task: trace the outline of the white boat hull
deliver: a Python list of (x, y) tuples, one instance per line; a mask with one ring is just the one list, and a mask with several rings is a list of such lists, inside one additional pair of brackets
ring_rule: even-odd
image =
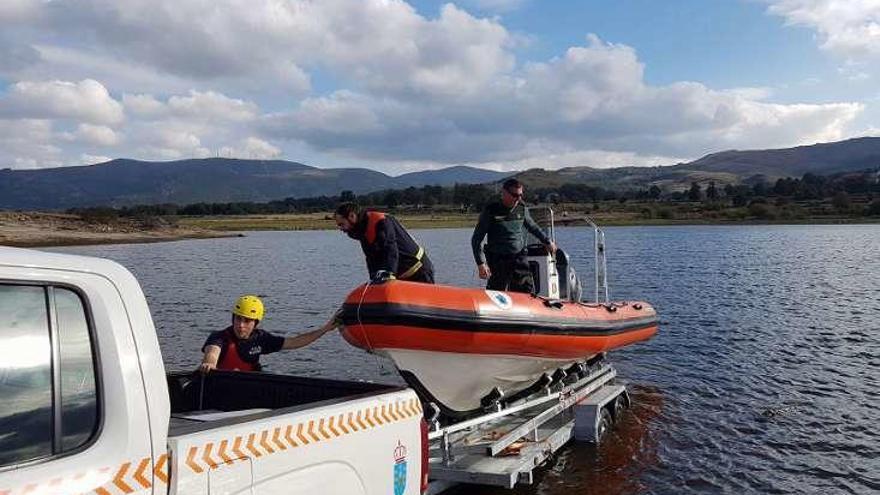
[[(552, 375), (557, 369), (565, 369), (576, 363), (592, 356), (586, 356), (578, 360), (541, 358), (528, 356), (467, 354), (401, 349), (383, 349), (375, 351), (390, 358), (401, 372), (407, 372), (417, 379), (422, 388), (430, 394), (430, 398), (448, 413), (464, 413), (482, 408), (480, 400), (497, 387), (508, 397), (534, 384), (544, 374)], [(407, 378), (407, 373), (401, 373)]]

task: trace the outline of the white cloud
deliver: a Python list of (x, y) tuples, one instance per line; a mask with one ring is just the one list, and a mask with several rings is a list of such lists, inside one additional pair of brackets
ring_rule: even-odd
[(119, 142), (119, 138), (116, 132), (111, 128), (104, 126), (99, 126), (83, 123), (78, 126), (76, 134), (77, 139), (88, 145), (103, 147), (113, 146)]
[(83, 154), (80, 157), (80, 165), (89, 165), (108, 162), (113, 159), (106, 156), (99, 155)]
[[(631, 47), (605, 43), (592, 35), (585, 46), (570, 48), (564, 56), (545, 63), (527, 65), (521, 72), (495, 79), (493, 86), (475, 98), (462, 97), (453, 102), (416, 101), (349, 92), (306, 100), (287, 115), (275, 115), (265, 121), (269, 134), (303, 141), (320, 150), (380, 160), (509, 163), (543, 160), (552, 168), (552, 157), (569, 166), (573, 157), (581, 157), (594, 166), (603, 166), (597, 159), (607, 157), (612, 164), (620, 164), (619, 157), (625, 157), (635, 164), (654, 163), (653, 157), (692, 157), (724, 147), (768, 147), (796, 145), (844, 136), (848, 124), (863, 110), (860, 104), (782, 105), (762, 101), (771, 95), (759, 89), (713, 90), (699, 83), (685, 82), (656, 87), (645, 84), (642, 64)], [(594, 158), (582, 153), (596, 151)]]
[(27, 21), (31, 20), (37, 16), (40, 11), (38, 2), (34, 0), (3, 0), (0, 4), (0, 23), (13, 23)]
[(220, 149), (220, 156), (227, 157), (250, 159), (274, 159), (281, 156), (281, 150), (277, 147), (266, 141), (255, 137), (248, 137), (240, 142), (237, 146), (228, 146)]
[(13, 84), (6, 95), (0, 98), (0, 118), (60, 118), (75, 119), (97, 124), (119, 124), (124, 118), (122, 107), (109, 93), (101, 83), (90, 79), (86, 79), (77, 83), (64, 81), (23, 81)]
[(341, 132), (353, 134), (368, 134), (381, 131), (382, 126), (373, 107), (374, 101), (368, 97), (347, 91), (339, 91), (327, 97), (311, 98), (302, 101), (296, 110), (289, 115), (289, 120), (281, 124), (294, 126), (297, 133), (318, 132)]
[[(195, 82), (189, 78), (165, 72), (134, 57), (115, 53), (107, 47), (96, 45), (89, 45), (82, 47), (73, 39), (66, 39), (64, 33), (58, 33), (66, 42), (75, 46), (63, 46), (51, 43), (55, 40), (30, 39), (34, 36), (23, 32), (18, 39), (31, 41), (25, 46), (35, 54), (27, 59), (27, 63), (20, 63), (16, 70), (7, 71), (10, 77), (19, 80), (41, 80), (56, 79), (65, 80), (94, 79), (102, 82), (105, 86), (121, 92), (183, 93), (192, 88)], [(69, 33), (84, 36), (85, 32)]]
[(158, 100), (156, 97), (150, 94), (125, 94), (122, 98), (123, 104), (127, 112), (131, 113), (133, 116), (143, 118), (152, 118), (161, 116), (166, 114), (166, 105)]
[(749, 100), (755, 100), (757, 101), (766, 100), (772, 97), (775, 92), (773, 88), (765, 87), (742, 87), (738, 88), (733, 88), (725, 90), (725, 93)]
[[(402, 0), (124, 0), (60, 0), (6, 3), (0, 9), (0, 76), (13, 83), (0, 98), (0, 118), (10, 123), (43, 118), (49, 130), (37, 140), (0, 151), (7, 161), (34, 159), (32, 164), (70, 163), (85, 155), (172, 159), (225, 154), (274, 159), (290, 149), (306, 150), (331, 167), (337, 159), (404, 167), (417, 163), (440, 164), (467, 163), (501, 168), (533, 163), (541, 166), (654, 164), (663, 159), (692, 158), (720, 148), (781, 147), (844, 137), (864, 107), (850, 102), (786, 106), (771, 101), (775, 94), (764, 88), (714, 89), (689, 80), (656, 87), (644, 79), (644, 64), (633, 47), (606, 42), (593, 35), (549, 60), (535, 62), (517, 61), (515, 49), (522, 35), (509, 33), (499, 17), (478, 17), (450, 3), (426, 17)], [(830, 21), (809, 14), (819, 5), (843, 5), (839, 2), (771, 1), (770, 11), (823, 31)], [(869, 36), (871, 25), (859, 24), (855, 12), (872, 12), (870, 2), (853, 2), (852, 12), (840, 17), (841, 26), (862, 26)], [(482, 9), (498, 11), (519, 6), (518, 0), (476, 0)], [(844, 47), (837, 38), (828, 33), (828, 47)]]
[(257, 116), (258, 109), (255, 104), (238, 99), (230, 98), (214, 91), (202, 92), (192, 90), (188, 96), (173, 96), (168, 99), (167, 105), (170, 112), (175, 115), (196, 120), (234, 122), (252, 120)]
[(566, 151), (549, 152), (545, 154), (538, 154), (522, 159), (494, 162), (473, 163), (468, 165), (481, 167), (501, 171), (513, 171), (534, 168), (555, 169), (567, 167), (574, 167), (587, 166), (595, 168), (605, 168), (635, 166), (663, 166), (685, 161), (685, 159), (671, 156), (643, 155), (632, 152), (611, 152), (599, 150), (577, 151)]
[[(514, 58), (505, 48), (512, 42), (509, 32), (494, 19), (479, 19), (450, 4), (444, 5), (436, 19), (423, 18), (408, 4), (399, 0), (252, 1), (248, 0), (125, 0), (85, 0), (79, 1), (31, 2), (42, 20), (26, 27), (10, 22), (5, 28), (39, 47), (43, 62), (18, 76), (43, 74), (48, 66), (64, 73), (62, 77), (71, 79), (79, 66), (90, 73), (85, 75), (127, 84), (119, 90), (130, 92), (154, 91), (158, 78), (164, 74), (177, 92), (181, 81), (219, 81), (242, 88), (261, 89), (283, 87), (291, 92), (304, 92), (310, 87), (310, 70), (326, 70), (355, 85), (367, 85), (375, 90), (449, 94), (474, 91), (497, 73), (511, 68)], [(98, 41), (87, 49), (76, 48), (84, 38)], [(142, 77), (126, 77), (132, 71)]]
[(820, 36), (822, 48), (852, 59), (871, 58), (880, 56), (880, 3), (876, 0), (766, 0), (770, 5), (768, 9), (770, 13), (784, 17), (789, 24), (809, 27), (816, 30)]
[(163, 158), (180, 158), (193, 156), (210, 155), (210, 151), (202, 146), (202, 141), (198, 135), (185, 125), (171, 125), (165, 123), (161, 126), (152, 126), (140, 134), (138, 140), (148, 150), (157, 150)]
[(35, 168), (51, 166), (59, 166), (65, 164), (61, 159), (61, 149), (54, 144), (55, 139), (51, 122), (46, 120), (32, 119), (5, 120), (0, 118), (0, 168)]

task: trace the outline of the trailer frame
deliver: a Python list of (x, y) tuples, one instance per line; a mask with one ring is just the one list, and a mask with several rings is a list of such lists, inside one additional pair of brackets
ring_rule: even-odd
[(533, 484), (535, 470), (546, 463), (561, 448), (573, 438), (598, 444), (609, 425), (603, 423), (602, 408), (608, 408), (610, 415), (615, 413), (615, 401), (620, 400), (628, 407), (630, 401), (625, 385), (615, 382), (616, 372), (610, 364), (601, 361), (580, 374), (571, 376), (557, 384), (522, 400), (477, 417), (443, 426), (434, 417), (429, 434), (429, 471), (432, 482), (430, 493), (439, 493), (454, 484), (466, 483), (504, 487), (510, 489), (521, 483)]

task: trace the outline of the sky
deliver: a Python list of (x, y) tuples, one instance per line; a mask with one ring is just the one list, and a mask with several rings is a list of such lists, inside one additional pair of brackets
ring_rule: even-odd
[(880, 0), (461, 0), (456, 3), (410, 0), (1, 0), (0, 5), (0, 168), (29, 169), (92, 164), (120, 157), (159, 161), (217, 156), (256, 159), (286, 159), (320, 167), (368, 167), (391, 175), (460, 164), (499, 170), (580, 166), (602, 167), (670, 165), (722, 150), (778, 148), (880, 134)]

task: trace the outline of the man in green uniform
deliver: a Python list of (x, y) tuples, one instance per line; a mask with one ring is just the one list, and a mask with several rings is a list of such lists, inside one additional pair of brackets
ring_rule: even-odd
[[(555, 254), (556, 246), (533, 220), (522, 203), (523, 185), (516, 179), (510, 178), (503, 183), (501, 201), (490, 203), (482, 211), (471, 240), (474, 258), (478, 266), (480, 279), (488, 279), (487, 289), (530, 293), (534, 291), (534, 284), (526, 256), (524, 241), (524, 229), (531, 233), (543, 243), (551, 254)], [(486, 235), (485, 258), (481, 245)]]

